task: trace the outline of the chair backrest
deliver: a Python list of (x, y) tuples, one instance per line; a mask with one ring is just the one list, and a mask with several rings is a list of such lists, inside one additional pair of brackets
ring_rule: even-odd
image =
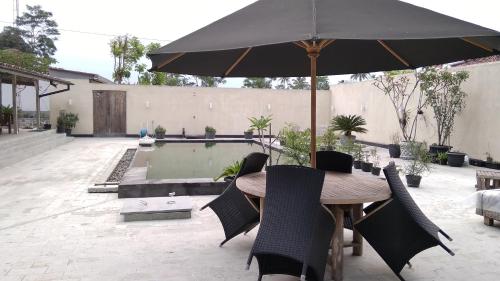
[(353, 159), (351, 155), (335, 151), (317, 151), (316, 154), (316, 167), (321, 170), (328, 171), (335, 171), (345, 173), (352, 173)]
[[(266, 176), (266, 194), (264, 204), (264, 210), (259, 233), (254, 246), (254, 250), (262, 252), (266, 252), (295, 258), (299, 260), (304, 260), (311, 247), (311, 242), (315, 224), (314, 218), (321, 210), (320, 198), (324, 180), (325, 172), (320, 170), (305, 167), (286, 165), (278, 165), (269, 167)], [(279, 243), (275, 243), (278, 239)]]
[(437, 237), (440, 229), (432, 222), (428, 219), (415, 202), (407, 190), (400, 177), (396, 167), (395, 163), (391, 161), (383, 170), (388, 183), (392, 193), (392, 197), (400, 202), (408, 212), (415, 221), (418, 224), (424, 229), (432, 236)]
[(255, 152), (247, 155), (243, 160), (240, 171), (238, 173), (235, 178), (248, 174), (262, 171), (263, 168), (269, 156), (270, 155), (268, 155), (264, 153)]

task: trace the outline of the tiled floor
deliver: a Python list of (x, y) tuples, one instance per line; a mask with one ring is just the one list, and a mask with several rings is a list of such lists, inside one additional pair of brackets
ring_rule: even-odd
[[(256, 229), (246, 236), (238, 236), (220, 249), (217, 244), (223, 239), (223, 231), (216, 217), (210, 210), (198, 211), (200, 207), (214, 197), (193, 197), (194, 206), (193, 217), (189, 220), (124, 223), (119, 215), (121, 203), (114, 194), (88, 194), (87, 190), (125, 147), (137, 145), (137, 141), (132, 139), (112, 139), (82, 138), (40, 155), (0, 170), (0, 281), (61, 280), (129, 281), (190, 280), (257, 280), (256, 261), (249, 271), (245, 270), (246, 259), (256, 233)], [(420, 254), (412, 260), (413, 268), (404, 268), (402, 275), (408, 280), (498, 280), (500, 269), (500, 230), (498, 222), (493, 228), (483, 225), (481, 217), (474, 215), (473, 200), (475, 173), (473, 168), (453, 168), (435, 165), (433, 172), (424, 178), (421, 188), (409, 190), (427, 215), (454, 238), (453, 242), (447, 244), (457, 254), (453, 258), (440, 248), (434, 248)], [(365, 244), (365, 254), (361, 257), (352, 257), (350, 249), (346, 249), (345, 268), (345, 280), (398, 280), (369, 245)], [(287, 278), (268, 278), (263, 280), (290, 280)], [(387, 163), (386, 151), (380, 151), (385, 157), (383, 163)], [(346, 239), (351, 236), (351, 232), (345, 231)]]

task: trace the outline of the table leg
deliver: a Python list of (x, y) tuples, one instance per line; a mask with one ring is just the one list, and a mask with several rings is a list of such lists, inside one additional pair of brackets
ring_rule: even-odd
[(262, 221), (263, 214), (264, 204), (264, 198), (259, 198), (259, 205), (260, 221)]
[(343, 235), (344, 227), (344, 210), (338, 206), (334, 206), (333, 211), (336, 221), (336, 227), (333, 235), (332, 242), (331, 269), (332, 267), (332, 280), (339, 281), (343, 280), (343, 253), (344, 239)]
[[(363, 238), (359, 232), (355, 229), (353, 231), (353, 255), (356, 256), (362, 256), (363, 252)], [(353, 206), (353, 223), (358, 220), (362, 218), (363, 210), (363, 204), (356, 204), (354, 205)]]

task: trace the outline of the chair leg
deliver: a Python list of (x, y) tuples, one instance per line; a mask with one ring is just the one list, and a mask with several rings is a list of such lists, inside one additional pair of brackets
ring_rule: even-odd
[(261, 281), (263, 276), (260, 274), (259, 273), (258, 280), (259, 281)]
[(306, 281), (306, 277), (307, 267), (308, 267), (306, 263), (304, 263), (302, 267), (302, 273), (301, 271), (300, 281)]
[(453, 241), (453, 239), (447, 234), (442, 230), (440, 228), (439, 233), (440, 233), (446, 238), (450, 241)]
[(228, 239), (226, 239), (220, 243), (219, 247), (221, 247), (228, 241), (230, 240)]
[(439, 245), (452, 256), (456, 255), (455, 254), (455, 253), (441, 242), (439, 242)]
[(402, 274), (398, 273), (397, 276), (401, 281), (405, 281), (405, 279), (400, 275)]
[[(248, 258), (247, 261), (246, 270), (249, 270), (250, 268), (250, 267), (253, 257), (252, 253), (250, 253)], [(259, 272), (259, 276), (261, 277), (258, 278), (262, 278), (260, 274)]]

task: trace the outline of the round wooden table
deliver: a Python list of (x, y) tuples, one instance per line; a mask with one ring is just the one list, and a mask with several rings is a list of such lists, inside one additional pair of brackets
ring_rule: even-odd
[[(352, 174), (333, 172), (326, 172), (320, 202), (329, 207), (336, 219), (336, 226), (332, 241), (332, 253), (331, 257), (332, 279), (338, 281), (343, 279), (343, 250), (344, 246), (353, 246), (353, 255), (362, 256), (363, 242), (362, 236), (358, 232), (354, 230), (352, 243), (344, 245), (343, 229), (344, 221), (344, 210), (353, 209), (354, 221), (360, 219), (363, 214), (363, 203), (373, 202), (386, 200), (390, 198), (391, 192), (385, 179), (354, 169)], [(266, 172), (260, 172), (239, 177), (236, 181), (237, 187), (243, 192), (248, 195), (260, 198), (260, 212), (262, 216), (264, 209), (264, 200), (266, 188)]]

